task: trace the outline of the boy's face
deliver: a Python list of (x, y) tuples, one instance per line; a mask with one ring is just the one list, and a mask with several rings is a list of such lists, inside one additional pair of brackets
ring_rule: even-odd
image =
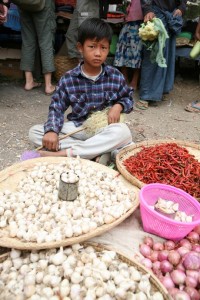
[(84, 43), (83, 45), (79, 43), (78, 44), (78, 48), (83, 57), (84, 63), (85, 64), (93, 68), (99, 69), (101, 66), (105, 61), (109, 52), (110, 46), (109, 42), (107, 39), (103, 39), (99, 41), (95, 40), (97, 39), (90, 40), (92, 39), (87, 39)]

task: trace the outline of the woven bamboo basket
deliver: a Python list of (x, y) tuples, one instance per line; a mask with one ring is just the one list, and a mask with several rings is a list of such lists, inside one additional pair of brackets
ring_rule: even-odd
[[(152, 293), (159, 292), (162, 294), (164, 300), (172, 300), (168, 292), (155, 275), (145, 267), (136, 260), (131, 257), (126, 256), (126, 255), (115, 248), (111, 246), (109, 246), (97, 243), (86, 242), (81, 244), (85, 249), (87, 246), (91, 246), (96, 250), (94, 251), (100, 254), (104, 252), (105, 251), (113, 251), (117, 253), (117, 259), (122, 262), (123, 262), (129, 265), (127, 266), (132, 266), (138, 270), (143, 275), (148, 274), (150, 275), (149, 279), (151, 284)], [(6, 253), (0, 256), (0, 263), (1, 263), (7, 259), (9, 255), (9, 252)], [(27, 255), (27, 251), (23, 251), (23, 255)]]
[(65, 73), (66, 72), (74, 68), (78, 65), (79, 62), (77, 58), (70, 58), (66, 56), (56, 56), (55, 59), (55, 66), (56, 70), (54, 74), (56, 80), (59, 81), (59, 80)]
[[(6, 229), (0, 229), (0, 246), (3, 247), (14, 248), (24, 250), (35, 250), (56, 248), (62, 246), (66, 246), (85, 241), (93, 237), (100, 235), (109, 230), (117, 226), (132, 214), (136, 210), (139, 205), (139, 189), (133, 186), (126, 180), (116, 171), (100, 164), (87, 160), (81, 159), (81, 164), (83, 164), (86, 169), (93, 168), (98, 172), (100, 170), (104, 172), (112, 174), (115, 178), (115, 176), (129, 189), (134, 192), (135, 196), (133, 200), (133, 206), (123, 215), (109, 224), (104, 224), (98, 227), (94, 230), (86, 234), (83, 234), (79, 236), (65, 239), (60, 241), (48, 242), (37, 244), (39, 243), (33, 242), (25, 242), (17, 238), (13, 238), (9, 237)], [(6, 190), (15, 191), (20, 180), (26, 177), (26, 173), (32, 169), (36, 164), (40, 163), (45, 162), (49, 164), (57, 164), (68, 161), (72, 160), (74, 158), (50, 157), (42, 158), (36, 158), (31, 160), (27, 160), (20, 163), (15, 164), (7, 168), (0, 172), (0, 191)]]
[(175, 143), (180, 146), (184, 147), (188, 150), (190, 154), (194, 155), (197, 160), (200, 161), (200, 145), (185, 141), (175, 140), (177, 141), (171, 140), (148, 140), (150, 141), (146, 141), (134, 144), (125, 148), (118, 153), (117, 156), (116, 160), (117, 168), (119, 171), (124, 177), (126, 179), (134, 185), (138, 187), (138, 188), (142, 188), (145, 184), (126, 170), (126, 168), (123, 164), (124, 161), (131, 156), (132, 156), (139, 152), (144, 148), (142, 147), (149, 147), (161, 144), (171, 143)]

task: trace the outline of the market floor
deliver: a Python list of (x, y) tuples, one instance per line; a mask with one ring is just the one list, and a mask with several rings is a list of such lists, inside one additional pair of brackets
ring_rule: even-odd
[[(135, 110), (127, 116), (127, 121), (132, 133), (135, 142), (153, 139), (171, 139), (186, 140), (200, 144), (200, 114), (187, 112), (183, 108), (190, 102), (200, 99), (200, 85), (197, 76), (190, 75), (176, 79), (173, 91), (166, 97), (166, 101), (162, 101), (157, 107), (149, 107), (147, 111)], [(33, 125), (46, 122), (46, 120), (51, 97), (44, 94), (44, 87), (38, 88), (28, 92), (23, 89), (23, 83), (5, 82), (0, 82), (0, 169), (1, 170), (14, 163), (18, 162), (21, 155), (25, 150), (33, 148), (28, 139), (28, 130)], [(137, 92), (134, 97), (138, 98)]]

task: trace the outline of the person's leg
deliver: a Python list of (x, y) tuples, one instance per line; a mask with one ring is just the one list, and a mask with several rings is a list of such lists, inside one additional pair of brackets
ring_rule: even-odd
[(25, 71), (25, 84), (24, 88), (28, 91), (32, 89), (41, 85), (40, 83), (34, 82), (33, 74), (35, 63), (35, 57), (37, 45), (37, 37), (32, 18), (31, 13), (20, 10), (21, 30), (22, 43), (20, 69), (24, 71)]
[(45, 6), (43, 10), (33, 14), (34, 25), (37, 33), (38, 41), (39, 46), (41, 55), (42, 71), (44, 75), (45, 83), (45, 93), (49, 95), (53, 93), (55, 89), (55, 87), (52, 83), (52, 74), (55, 70), (54, 59), (54, 49), (53, 45), (54, 45), (56, 25), (55, 16), (55, 5), (53, 1), (46, 1)]
[(68, 56), (71, 58), (79, 58), (81, 57), (79, 52), (77, 49), (78, 30), (78, 12), (76, 8), (73, 13), (72, 20), (71, 18), (70, 23), (67, 32), (65, 36), (66, 38), (66, 43)]
[(121, 73), (123, 74), (127, 84), (129, 84), (128, 73), (127, 67), (124, 66), (120, 68)]
[(25, 84), (24, 89), (27, 91), (29, 91), (35, 88), (37, 88), (41, 86), (42, 84), (38, 82), (35, 82), (34, 80), (33, 73), (30, 71), (25, 71)]
[(140, 69), (134, 69), (133, 72), (132, 81), (131, 79), (130, 86), (134, 88), (134, 90), (137, 90), (138, 86), (139, 79), (140, 73)]
[[(57, 152), (45, 151), (40, 151), (41, 156), (63, 156), (74, 157), (79, 156), (86, 159), (92, 159), (104, 153), (112, 152), (125, 146), (132, 142), (132, 136), (130, 131), (127, 125), (123, 123), (114, 123), (116, 124), (111, 124), (102, 129), (95, 135), (87, 139), (84, 132), (82, 132), (82, 140), (78, 139), (75, 135), (72, 137), (60, 141), (60, 146), (62, 150)], [(32, 141), (33, 142), (38, 145), (38, 141), (33, 135), (33, 130), (38, 133), (40, 130), (40, 139), (39, 144), (41, 144), (42, 136), (41, 131), (44, 128), (36, 126), (30, 131), (29, 136)]]
[(48, 95), (52, 95), (54, 93), (55, 89), (55, 85), (52, 84), (52, 74), (50, 71), (49, 73), (45, 73), (44, 75), (45, 85), (45, 94)]

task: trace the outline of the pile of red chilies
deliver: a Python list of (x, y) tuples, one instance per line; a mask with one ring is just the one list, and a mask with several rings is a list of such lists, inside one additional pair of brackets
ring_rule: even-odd
[(145, 147), (139, 152), (133, 156), (131, 156), (123, 162), (127, 169), (133, 176), (137, 178), (141, 181), (147, 184), (152, 183), (161, 183), (171, 185), (175, 187), (179, 188), (185, 191), (194, 197), (200, 198), (200, 162), (197, 161), (194, 156), (190, 154), (186, 148), (179, 146), (175, 143), (168, 143), (164, 144), (161, 144), (149, 147)]

